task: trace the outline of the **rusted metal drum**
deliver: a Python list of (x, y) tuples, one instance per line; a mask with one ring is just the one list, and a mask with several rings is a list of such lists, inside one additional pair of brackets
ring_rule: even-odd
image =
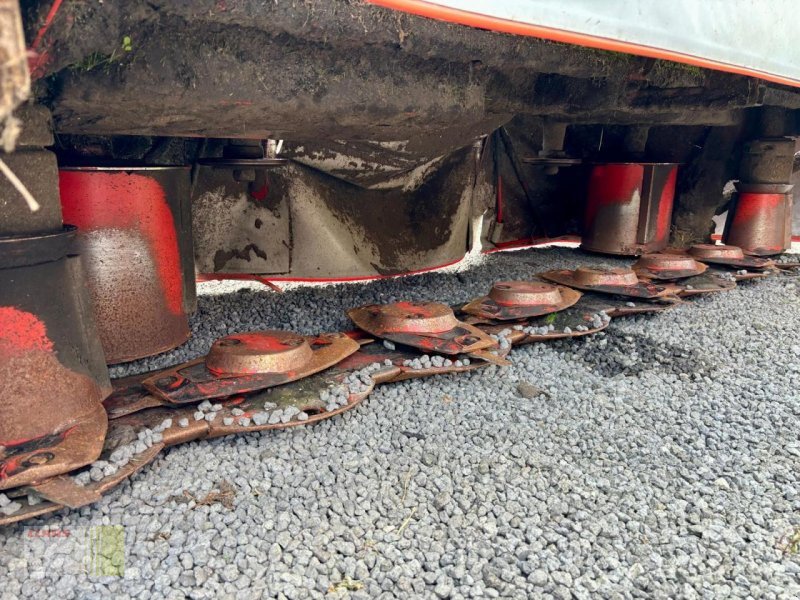
[(630, 256), (656, 252), (665, 248), (668, 244), (677, 172), (677, 163), (609, 163), (594, 166), (590, 177), (581, 248), (596, 252)]
[(189, 336), (187, 310), (194, 301), (194, 275), (192, 263), (191, 221), (189, 216), (190, 172), (189, 167), (76, 167), (60, 169), (59, 177), (64, 220), (78, 226), (83, 259), (102, 346), (109, 364), (124, 362), (164, 352), (183, 343)]
[(749, 184), (737, 184), (737, 192), (728, 213), (723, 234), (723, 243), (740, 247), (745, 254), (756, 256), (768, 256), (780, 254), (791, 247), (792, 229), (793, 193), (790, 186), (780, 186)]
[(740, 181), (756, 184), (788, 184), (792, 176), (795, 151), (795, 139), (787, 137), (779, 137), (777, 138), (765, 138), (748, 141), (744, 146), (740, 166), (739, 177)]
[(62, 231), (45, 234), (0, 238), (0, 491), (67, 472), (94, 461), (100, 455), (107, 426), (107, 418), (101, 402), (112, 391), (107, 369), (95, 328), (92, 311), (79, 258), (75, 254), (75, 227), (65, 226)]

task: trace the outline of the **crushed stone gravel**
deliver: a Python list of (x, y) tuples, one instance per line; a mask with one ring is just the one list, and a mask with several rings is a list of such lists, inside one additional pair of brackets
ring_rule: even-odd
[[(174, 448), (94, 505), (27, 523), (69, 530), (103, 523), (125, 526), (125, 577), (96, 577), (68, 567), (70, 556), (46, 554), (45, 540), (26, 541), (26, 524), (0, 529), (0, 600), (23, 597), (215, 598), (528, 598), (799, 598), (800, 552), (792, 553), (785, 540), (800, 529), (800, 309), (800, 285), (795, 277), (783, 276), (741, 285), (734, 291), (697, 298), (662, 314), (615, 319), (607, 330), (589, 337), (528, 345), (512, 351), (513, 365), (379, 386), (359, 408), (309, 427), (190, 443)], [(235, 290), (231, 283), (203, 283), (191, 341), (175, 351), (113, 369), (117, 377), (201, 356), (216, 337), (253, 328), (286, 328), (308, 334), (349, 328), (344, 309), (361, 304), (405, 299), (462, 302), (486, 293), (494, 280), (522, 278), (547, 269), (625, 262), (558, 249), (492, 255), (467, 271), (353, 285), (298, 288), (279, 295), (259, 288)], [(214, 413), (204, 406), (198, 418)]]

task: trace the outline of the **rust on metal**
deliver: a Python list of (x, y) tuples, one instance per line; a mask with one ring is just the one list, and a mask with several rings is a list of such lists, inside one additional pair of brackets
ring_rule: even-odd
[(428, 302), (399, 302), (385, 305), (369, 305), (349, 310), (347, 314), (359, 328), (374, 336), (421, 349), (426, 352), (436, 352), (449, 355), (466, 354), (494, 347), (498, 344), (479, 329), (458, 320), (450, 307), (443, 304)]
[(776, 269), (783, 271), (793, 271), (800, 268), (800, 261), (795, 261), (791, 262), (785, 261), (777, 262), (775, 264)]
[(63, 505), (70, 508), (78, 508), (97, 501), (103, 496), (95, 489), (78, 485), (71, 476), (65, 475), (60, 475), (29, 486), (34, 491), (47, 500), (51, 502)]
[(113, 391), (103, 402), (109, 420), (117, 419), (126, 415), (146, 409), (161, 406), (166, 403), (163, 399), (153, 395), (143, 384), (144, 379), (154, 376), (152, 372), (112, 381)]
[(163, 352), (182, 344), (190, 336), (186, 306), (194, 302), (194, 270), (191, 264), (192, 258), (191, 223), (189, 218), (190, 172), (189, 167), (150, 167), (128, 168), (77, 167), (59, 169), (59, 180), (64, 220), (80, 227), (79, 239), (89, 292), (97, 319), (99, 334), (107, 362), (111, 364), (129, 361)]
[(610, 163), (593, 166), (590, 177), (581, 247), (587, 250), (604, 253), (624, 255), (638, 255), (659, 251), (667, 246), (672, 213), (678, 165), (669, 163)]
[[(326, 403), (320, 396), (321, 393), (335, 387), (346, 387), (345, 379), (351, 373), (346, 370), (335, 368), (288, 385), (271, 388), (223, 402), (223, 407), (218, 416), (209, 422), (209, 437), (217, 437), (245, 432), (249, 432), (282, 429), (311, 424), (340, 414), (355, 407), (368, 397), (374, 387), (375, 381), (359, 391), (348, 391), (346, 403), (328, 411)], [(263, 415), (263, 421), (256, 420), (258, 414)], [(287, 409), (293, 410), (291, 416), (287, 416)], [(303, 413), (302, 420), (296, 417)]]
[(727, 291), (736, 288), (736, 281), (733, 279), (725, 278), (713, 273), (703, 273), (703, 274), (679, 280), (670, 284), (677, 288), (677, 294), (682, 297), (718, 292)]
[(343, 333), (335, 333), (306, 338), (311, 350), (311, 355), (307, 361), (293, 366), (286, 371), (259, 372), (240, 374), (218, 373), (213, 371), (207, 366), (205, 357), (172, 368), (150, 377), (143, 382), (144, 387), (155, 395), (173, 404), (182, 404), (199, 402), (203, 400), (250, 392), (283, 384), (306, 377), (334, 365), (350, 354), (358, 350), (359, 344)]
[[(67, 228), (60, 232), (35, 236), (0, 238), (0, 399), (0, 490), (5, 490), (64, 473), (93, 461), (101, 453), (108, 420), (100, 402), (110, 391), (110, 384), (100, 348), (93, 336), (94, 326), (88, 299), (80, 285), (79, 261), (72, 254), (73, 229)], [(58, 301), (54, 301), (54, 293), (60, 294)]]
[(596, 319), (597, 313), (589, 306), (584, 306), (580, 301), (574, 305), (558, 312), (543, 316), (526, 319), (515, 324), (508, 323), (486, 324), (479, 325), (483, 330), (491, 334), (498, 335), (504, 332), (513, 346), (535, 342), (586, 336), (594, 334), (608, 327), (609, 320)]
[[(56, 511), (66, 507), (76, 508), (96, 501), (103, 495), (120, 484), (147, 464), (153, 461), (164, 447), (163, 443), (157, 443), (132, 457), (129, 462), (98, 481), (92, 481), (84, 486), (79, 486), (72, 477), (81, 471), (76, 469), (68, 475), (59, 475), (48, 479), (44, 479), (10, 491), (8, 495), (23, 506), (19, 510), (7, 516), (0, 516), (0, 526), (13, 523)], [(123, 443), (129, 443), (136, 440), (136, 431), (131, 438), (130, 432), (123, 433), (117, 423), (112, 423), (98, 459), (110, 463), (112, 454)], [(45, 499), (36, 504), (30, 504), (27, 497), (28, 492), (33, 492)]]
[[(110, 437), (114, 437), (113, 447), (117, 448), (124, 445), (135, 443), (140, 433), (146, 430), (158, 430), (162, 438), (159, 444), (167, 447), (191, 441), (205, 438), (208, 432), (207, 421), (195, 419), (196, 407), (192, 406), (167, 406), (146, 409), (126, 415), (110, 422)], [(168, 427), (164, 427), (165, 421), (171, 421)], [(180, 425), (183, 420), (185, 426)]]
[(484, 349), (469, 353), (469, 357), (480, 359), (488, 363), (500, 366), (510, 366), (512, 363), (496, 350)]
[(580, 305), (595, 313), (604, 312), (612, 318), (633, 315), (659, 313), (665, 311), (683, 302), (676, 296), (666, 296), (653, 299), (637, 299), (635, 303), (628, 298), (604, 294), (588, 292), (581, 298)]
[(515, 320), (544, 315), (559, 311), (573, 305), (580, 299), (581, 295), (579, 291), (567, 287), (539, 281), (502, 281), (494, 284), (488, 295), (477, 299), (461, 307), (462, 312), (476, 316), (494, 320)]
[(545, 279), (577, 289), (640, 298), (655, 298), (670, 295), (670, 289), (665, 286), (655, 284), (649, 281), (639, 279), (635, 271), (628, 268), (617, 268), (607, 269), (587, 267), (583, 266), (573, 270), (553, 270), (539, 274)]
[(301, 369), (313, 358), (313, 352), (307, 338), (296, 333), (283, 331), (259, 331), (255, 332), (234, 334), (219, 339), (214, 342), (206, 358), (206, 365), (210, 371), (218, 375), (231, 375), (265, 373), (283, 373)]
[(728, 213), (723, 234), (723, 243), (740, 247), (745, 254), (756, 256), (770, 256), (779, 254), (791, 247), (791, 224), (793, 199), (791, 190), (784, 193), (777, 193), (766, 191), (743, 191), (743, 189), (756, 190), (760, 187), (753, 184), (746, 188), (737, 183), (737, 192)]
[(695, 244), (688, 249), (688, 254), (692, 256), (697, 260), (710, 264), (722, 265), (740, 269), (766, 269), (776, 266), (773, 260), (751, 256), (746, 256), (741, 248), (737, 246), (718, 244)]
[(712, 273), (721, 277), (731, 278), (735, 281), (739, 282), (743, 282), (766, 278), (779, 271), (779, 269), (772, 270), (757, 270), (751, 271), (744, 269), (736, 271), (711, 269), (707, 273)]
[(671, 280), (698, 275), (706, 271), (707, 267), (690, 256), (664, 253), (654, 253), (642, 255), (632, 268), (640, 276), (650, 279)]

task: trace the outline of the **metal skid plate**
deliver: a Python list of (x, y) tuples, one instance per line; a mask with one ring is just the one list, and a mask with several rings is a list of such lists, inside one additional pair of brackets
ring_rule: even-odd
[[(591, 305), (583, 304), (583, 297), (578, 303), (561, 311), (543, 316), (522, 320), (515, 323), (507, 322), (499, 322), (488, 323), (484, 321), (478, 326), (488, 334), (498, 335), (504, 331), (511, 331), (505, 335), (513, 346), (538, 341), (544, 341), (589, 335), (599, 332), (608, 326), (607, 319), (597, 326), (595, 317), (598, 313)], [(552, 328), (548, 333), (534, 333), (523, 331), (527, 328)]]
[(740, 282), (750, 281), (759, 279), (763, 279), (779, 272), (779, 269), (767, 270), (760, 270), (752, 271), (744, 269), (736, 271), (711, 269), (709, 272), (723, 277), (732, 277), (735, 281)]
[(495, 347), (498, 344), (482, 331), (457, 319), (451, 308), (443, 304), (428, 302), (398, 302), (393, 304), (377, 305), (369, 305), (349, 310), (348, 315), (358, 327), (371, 335), (429, 352), (450, 355), (469, 354)]
[(642, 256), (632, 267), (636, 274), (644, 278), (658, 280), (673, 280), (702, 274), (707, 270), (707, 266), (690, 256), (664, 253), (655, 253)]
[[(345, 359), (338, 367), (354, 370), (375, 362), (383, 364), (388, 360), (392, 362), (392, 367), (397, 370), (393, 375), (385, 374), (380, 378), (380, 383), (388, 383), (440, 374), (461, 373), (487, 367), (490, 363), (483, 360), (473, 362), (460, 366), (456, 366), (456, 361), (471, 357), (467, 355), (450, 357), (451, 364), (447, 366), (425, 366), (421, 368), (415, 368), (407, 363), (421, 357), (420, 352), (410, 348), (398, 347), (394, 349), (387, 348), (382, 342), (370, 342), (362, 347), (358, 352)], [(504, 356), (506, 352), (498, 352), (500, 356)]]
[(586, 291), (612, 294), (637, 298), (651, 299), (671, 295), (671, 291), (668, 287), (645, 280), (640, 280), (632, 269), (617, 268), (613, 269), (598, 269), (586, 267), (580, 267), (575, 270), (553, 270), (538, 274), (543, 278), (560, 284)]
[[(593, 325), (594, 317), (603, 312), (614, 318), (631, 315), (663, 312), (682, 302), (677, 296), (668, 296), (651, 299), (632, 301), (627, 297), (590, 292), (584, 294), (576, 304), (562, 311), (545, 316), (521, 320), (514, 323), (491, 321), (483, 321), (479, 318), (470, 317), (476, 325), (488, 333), (493, 334), (511, 330), (506, 336), (513, 345), (518, 345), (534, 342), (585, 336), (601, 331), (608, 326), (608, 320), (604, 320), (602, 325), (598, 327)], [(526, 333), (525, 328), (541, 328), (553, 325), (552, 333)], [(577, 327), (588, 327), (584, 332)], [(570, 332), (564, 332), (567, 327)]]
[(736, 287), (736, 281), (721, 276), (713, 273), (704, 273), (704, 274), (679, 280), (669, 284), (677, 289), (677, 295), (683, 297), (731, 290)]
[[(398, 370), (393, 367), (382, 367), (371, 374), (371, 383), (365, 383), (358, 392), (348, 388), (346, 379), (355, 371), (337, 366), (326, 371), (288, 385), (268, 389), (244, 396), (234, 397), (223, 402), (218, 416), (208, 423), (209, 430), (208, 437), (216, 437), (238, 433), (294, 427), (314, 423), (335, 416), (353, 408), (364, 400), (374, 388), (380, 377), (392, 377)], [(330, 410), (321, 396), (322, 392), (328, 392), (335, 388), (347, 390), (347, 403)], [(257, 415), (261, 415), (267, 422), (261, 423), (256, 421)], [(308, 418), (298, 419), (296, 415), (304, 413)], [(291, 409), (295, 416), (287, 416), (287, 409)]]
[[(282, 371), (237, 374), (217, 373), (209, 368), (204, 357), (173, 368), (150, 377), (143, 382), (144, 387), (154, 395), (174, 404), (196, 403), (208, 399), (217, 398), (259, 390), (295, 381), (334, 365), (359, 348), (358, 343), (341, 333), (321, 335), (307, 340), (312, 350), (311, 356), (306, 362), (286, 363), (287, 369)], [(266, 350), (265, 353), (273, 354), (273, 350)], [(288, 349), (293, 353), (295, 349)]]
[(581, 305), (597, 313), (602, 311), (613, 318), (633, 315), (659, 313), (665, 311), (683, 302), (676, 296), (667, 296), (654, 299), (639, 299), (633, 300), (627, 297), (593, 293), (589, 292), (584, 295), (581, 300)]
[(741, 269), (765, 269), (774, 267), (774, 261), (768, 259), (745, 255), (740, 247), (735, 246), (714, 244), (697, 244), (690, 247), (687, 252), (697, 260), (710, 265), (718, 265)]
[(488, 295), (477, 299), (461, 307), (461, 312), (483, 318), (502, 321), (529, 318), (557, 312), (575, 304), (581, 298), (581, 292), (567, 287), (539, 281), (504, 281), (495, 283)]
[(800, 262), (780, 262), (775, 264), (775, 267), (781, 271), (786, 271), (788, 272), (800, 269)]

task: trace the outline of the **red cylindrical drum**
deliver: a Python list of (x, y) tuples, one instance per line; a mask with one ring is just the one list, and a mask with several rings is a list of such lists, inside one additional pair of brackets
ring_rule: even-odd
[(791, 247), (792, 229), (793, 194), (790, 186), (781, 185), (779, 189), (772, 190), (767, 186), (759, 186), (764, 189), (760, 191), (757, 184), (737, 184), (738, 191), (728, 214), (723, 235), (723, 243), (741, 247), (745, 254), (760, 256), (778, 255)]
[(677, 163), (610, 163), (594, 166), (590, 177), (585, 215), (584, 229), (581, 247), (587, 250), (604, 253), (624, 255), (639, 255), (663, 250), (668, 245), (677, 173)]
[(191, 226), (189, 215), (190, 171), (188, 167), (141, 167), (135, 168), (78, 167), (61, 169), (59, 177), (64, 220), (79, 227), (83, 259), (101, 341), (108, 364), (128, 361), (166, 351), (183, 343), (189, 336), (187, 309), (194, 299), (194, 274), (192, 265)]

